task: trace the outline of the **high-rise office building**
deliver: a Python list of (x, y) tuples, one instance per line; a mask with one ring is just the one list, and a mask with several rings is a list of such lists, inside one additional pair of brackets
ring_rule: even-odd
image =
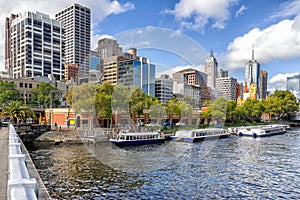
[(64, 27), (65, 29), (64, 33), (65, 49), (65, 62), (68, 63), (77, 64), (80, 69), (80, 75), (85, 75), (89, 73), (90, 67), (90, 57), (91, 25), (91, 13), (90, 9), (81, 5), (77, 4), (72, 4), (61, 11), (55, 15), (56, 20), (60, 21), (60, 22), (64, 23)]
[(213, 89), (216, 87), (216, 79), (218, 76), (218, 63), (216, 59), (213, 54), (213, 53), (212, 49), (210, 52), (210, 56), (206, 59), (205, 68), (205, 72), (207, 75), (207, 86)]
[(159, 78), (156, 78), (155, 81), (155, 97), (159, 99), (161, 103), (162, 102), (167, 102), (172, 98), (173, 94), (173, 81), (168, 75), (164, 74)]
[(10, 41), (9, 38), (9, 34), (7, 34), (6, 46), (10, 45), (10, 52), (8, 46), (7, 49), (7, 56), (6, 60), (11, 60), (11, 65), (8, 66), (11, 77), (15, 78), (26, 77), (24, 76), (30, 77), (43, 76), (48, 77), (48, 74), (56, 78), (54, 79), (60, 80), (64, 79), (64, 54), (63, 45), (64, 47), (63, 38), (63, 24), (60, 22), (50, 18), (49, 16), (38, 12), (35, 13), (31, 12), (26, 12), (16, 17), (9, 23), (10, 27)]
[(136, 53), (136, 49), (133, 48), (128, 51), (133, 54), (133, 59), (129, 59), (121, 60), (118, 63), (118, 84), (123, 84), (127, 86), (131, 86), (132, 85), (136, 87), (140, 88), (147, 94), (153, 96), (155, 96), (155, 65), (150, 63), (149, 59), (142, 57), (137, 56)]
[(267, 71), (263, 70), (260, 70), (260, 98), (265, 99), (267, 98), (267, 89), (268, 75)]
[(11, 52), (11, 27), (12, 21), (19, 15), (11, 14), (11, 16), (6, 18), (5, 25), (5, 68), (10, 76), (11, 74), (12, 76), (12, 62), (11, 57), (12, 59)]
[(260, 95), (260, 63), (257, 62), (254, 57), (254, 49), (252, 49), (252, 59), (248, 61), (249, 62), (245, 64), (245, 76), (244, 78), (245, 86), (249, 87), (253, 82), (255, 84), (258, 91), (257, 92), (258, 95)]
[(238, 88), (237, 83), (237, 79), (230, 77), (221, 77), (216, 79), (216, 91), (217, 91), (219, 96), (223, 96), (224, 97), (228, 100), (237, 100), (237, 94)]

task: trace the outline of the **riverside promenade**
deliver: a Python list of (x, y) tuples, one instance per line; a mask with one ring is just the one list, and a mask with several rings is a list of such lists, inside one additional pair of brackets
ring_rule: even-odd
[[(9, 128), (7, 127), (3, 127), (0, 130), (0, 180), (1, 178), (0, 185), (0, 200), (11, 199), (24, 200), (24, 195), (22, 198), (21, 194), (17, 194), (15, 193), (13, 197), (10, 198), (8, 192), (8, 185), (13, 183), (9, 181), (9, 169), (12, 167), (7, 163), (9, 163), (9, 159), (11, 159), (9, 156), (10, 152), (9, 147), (10, 143), (9, 138)], [(36, 187), (35, 192), (36, 198), (33, 199), (41, 199), (46, 200), (51, 199), (49, 194), (39, 175), (29, 154), (24, 144), (20, 140), (20, 145), (22, 153), (25, 157), (25, 162), (28, 173), (30, 177), (30, 178), (35, 179), (36, 183)], [(13, 184), (14, 185), (9, 187), (14, 187), (15, 188), (20, 186), (23, 187), (29, 183), (24, 183), (24, 180), (19, 179), (21, 180), (17, 182), (14, 179)]]
[(8, 128), (6, 127), (2, 127), (2, 129), (0, 129), (0, 170), (0, 199), (3, 200), (7, 199), (7, 194), (8, 176)]

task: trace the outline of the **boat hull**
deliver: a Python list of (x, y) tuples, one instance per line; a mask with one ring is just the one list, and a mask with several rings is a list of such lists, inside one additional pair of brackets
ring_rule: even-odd
[(165, 141), (165, 139), (161, 138), (157, 139), (145, 140), (135, 140), (123, 141), (119, 141), (111, 139), (110, 142), (116, 145), (117, 146), (121, 146), (119, 147), (126, 146), (135, 146), (142, 145), (153, 144), (157, 144), (164, 143)]
[(265, 127), (247, 128), (246, 128), (239, 130), (238, 135), (239, 136), (244, 136), (257, 138), (255, 137), (268, 137), (276, 135), (284, 134), (286, 131), (286, 130), (283, 126), (271, 127), (265, 126)]
[(212, 140), (228, 138), (231, 135), (227, 133), (226, 134), (214, 135), (203, 136), (197, 137), (181, 137), (171, 136), (171, 140), (179, 142), (191, 142), (189, 143), (201, 142), (205, 140)]
[(260, 134), (255, 134), (257, 133), (250, 134), (239, 132), (238, 134), (239, 136), (254, 137), (254, 138), (261, 137), (268, 137), (278, 135), (284, 134), (286, 131), (280, 131), (272, 133)]

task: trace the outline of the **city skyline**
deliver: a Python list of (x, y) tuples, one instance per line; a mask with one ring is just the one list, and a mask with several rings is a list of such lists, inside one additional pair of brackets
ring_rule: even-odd
[[(238, 79), (238, 81), (243, 81), (244, 66), (251, 58), (251, 50), (253, 45), (255, 50), (255, 57), (263, 69), (268, 72), (269, 79), (268, 90), (277, 89), (285, 89), (285, 81), (287, 75), (291, 76), (295, 73), (299, 73), (300, 53), (297, 49), (298, 48), (300, 29), (300, 16), (298, 16), (300, 9), (300, 1), (285, 1), (281, 0), (269, 2), (260, 2), (228, 0), (204, 2), (183, 0), (179, 1), (156, 2), (131, 0), (125, 1), (114, 1), (102, 0), (97, 2), (90, 0), (76, 2), (91, 9), (92, 23), (92, 41), (91, 48), (94, 49), (99, 38), (105, 35), (114, 36), (125, 31), (139, 28), (158, 27), (173, 30), (178, 33), (183, 34), (199, 43), (205, 50), (208, 57), (210, 49), (213, 49), (216, 58), (219, 64), (219, 69), (222, 68), (229, 70), (229, 75)], [(17, 4), (7, 1), (2, 1), (0, 4), (4, 11), (0, 14), (2, 22), (0, 26), (0, 36), (2, 39), (0, 45), (0, 68), (4, 70), (4, 19), (12, 14), (22, 13), (26, 11), (38, 11), (50, 15), (53, 19), (55, 14), (69, 5), (75, 2), (67, 0), (63, 2), (59, 1), (45, 1), (37, 3), (30, 0)], [(168, 58), (160, 52), (148, 50), (139, 50), (140, 55), (150, 58), (154, 64), (167, 65), (172, 68), (189, 64), (181, 59)], [(202, 60), (198, 65), (205, 64)], [(122, 47), (125, 44), (119, 43)]]

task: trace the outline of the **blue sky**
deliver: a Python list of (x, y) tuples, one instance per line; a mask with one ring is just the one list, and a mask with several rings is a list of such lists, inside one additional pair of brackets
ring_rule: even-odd
[[(219, 68), (229, 69), (229, 74), (241, 81), (243, 80), (243, 66), (251, 57), (251, 50), (253, 45), (255, 50), (255, 57), (261, 64), (261, 68), (267, 70), (269, 74), (269, 90), (280, 89), (284, 88), (286, 77), (300, 72), (300, 0), (291, 1), (283, 0), (261, 0), (257, 1), (249, 0), (212, 0), (208, 1), (202, 0), (169, 0), (165, 1), (157, 0), (121, 0), (117, 1), (101, 0), (78, 0), (77, 2), (92, 9), (92, 47), (96, 46), (96, 41), (104, 35), (108, 35), (118, 39), (125, 50), (132, 44), (132, 34), (134, 46), (138, 48), (138, 54), (147, 57), (160, 68), (173, 68), (191, 65), (196, 65), (201, 68), (211, 48), (219, 63)], [(51, 16), (75, 1), (70, 0), (51, 0), (37, 1), (31, 0), (21, 1), (17, 6), (14, 2), (1, 0), (0, 7), (5, 9), (0, 15), (3, 22), (0, 26), (0, 38), (4, 38), (4, 19), (12, 13), (19, 13), (27, 10), (34, 11), (40, 11)], [(0, 62), (3, 69), (4, 39), (0, 44)], [(193, 58), (188, 56), (180, 57), (179, 53), (190, 53)], [(174, 39), (169, 41), (168, 35)]]

